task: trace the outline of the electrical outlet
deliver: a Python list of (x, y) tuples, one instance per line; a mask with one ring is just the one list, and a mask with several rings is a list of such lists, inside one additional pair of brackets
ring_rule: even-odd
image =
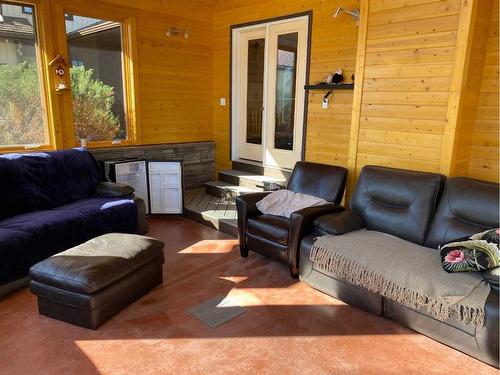
[(220, 98), (220, 106), (226, 106), (226, 98)]
[(329, 105), (329, 102), (326, 100), (325, 99), (322, 103), (322, 108), (324, 109), (328, 109)]

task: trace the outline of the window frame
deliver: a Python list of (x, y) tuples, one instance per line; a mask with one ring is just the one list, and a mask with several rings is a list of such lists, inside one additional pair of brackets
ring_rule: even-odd
[(45, 143), (38, 145), (0, 145), (0, 153), (20, 152), (41, 151), (50, 151), (56, 149), (59, 144), (56, 133), (53, 124), (55, 123), (54, 110), (57, 106), (50, 89), (51, 85), (51, 81), (48, 66), (48, 57), (52, 52), (52, 45), (50, 42), (50, 32), (47, 34), (47, 27), (50, 23), (45, 21), (48, 10), (48, 6), (46, 0), (21, 0), (23, 1), (11, 0), (5, 1), (1, 0), (1, 4), (19, 6), (24, 15), (24, 6), (32, 7), (33, 11), (32, 15), (35, 26), (35, 35), (36, 39), (35, 48), (40, 90), (40, 96), (43, 112), (43, 122), (45, 133)]
[[(69, 62), (69, 52), (66, 35), (65, 14), (68, 13), (78, 16), (100, 19), (120, 23), (122, 54), (122, 71), (125, 119), (127, 132), (127, 138), (120, 141), (88, 141), (86, 147), (90, 149), (95, 148), (119, 147), (142, 144), (141, 133), (139, 124), (138, 85), (138, 81), (136, 72), (137, 62), (136, 35), (136, 20), (134, 16), (126, 17), (114, 17), (99, 11), (82, 10), (70, 5), (60, 6), (58, 17), (58, 23), (60, 28), (59, 37), (62, 56), (67, 56)], [(70, 88), (64, 95), (65, 99), (65, 105), (68, 109), (65, 116), (69, 123), (69, 127), (65, 130), (66, 138), (65, 143), (71, 147), (80, 146), (79, 142), (75, 136), (75, 130), (73, 116), (73, 100)], [(69, 77), (67, 77), (68, 87), (70, 87)]]

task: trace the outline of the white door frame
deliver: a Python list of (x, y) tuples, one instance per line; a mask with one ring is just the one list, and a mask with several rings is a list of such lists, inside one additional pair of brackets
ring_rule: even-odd
[[(296, 103), (302, 103), (302, 105), (296, 105), (295, 108), (296, 117), (302, 125), (295, 123), (294, 132), (294, 140), (298, 140), (300, 150), (294, 150), (298, 160), (302, 160), (304, 153), (304, 147), (303, 137), (305, 137), (306, 123), (307, 97), (303, 85), (307, 82), (309, 73), (308, 66), (309, 61), (310, 25), (311, 20), (310, 13), (308, 13), (272, 21), (264, 21), (241, 27), (234, 26), (231, 31), (231, 115), (230, 122), (231, 144), (231, 161), (242, 161), (240, 155), (240, 138), (241, 132), (239, 124), (239, 117), (241, 113), (241, 105), (243, 101), (239, 100), (241, 95), (241, 76), (242, 78), (241, 66), (246, 64), (240, 64), (241, 52), (240, 45), (237, 41), (242, 32), (247, 32), (253, 29), (265, 28), (266, 47), (265, 51), (264, 80), (267, 84), (268, 79), (269, 69), (268, 57), (269, 31), (270, 26), (281, 25), (296, 21), (306, 21), (305, 47), (299, 38), (299, 44), (298, 48), (305, 48), (304, 60), (300, 65), (297, 61), (297, 85), (295, 95)], [(264, 106), (263, 117), (265, 124), (268, 120), (269, 112), (274, 113), (274, 108), (268, 112), (268, 90), (264, 90), (263, 101)], [(263, 128), (262, 146), (267, 145), (267, 139), (270, 135), (269, 129)], [(263, 165), (277, 166), (268, 163), (266, 160), (266, 146), (262, 150), (263, 155), (262, 160)], [(287, 156), (283, 155), (280, 159), (284, 160)], [(288, 166), (289, 170), (294, 166)]]

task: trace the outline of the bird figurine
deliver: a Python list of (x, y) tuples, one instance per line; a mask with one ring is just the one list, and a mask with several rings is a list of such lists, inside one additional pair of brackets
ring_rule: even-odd
[(331, 82), (331, 83), (336, 85), (341, 83), (344, 79), (342, 72), (342, 69), (338, 68), (333, 75)]

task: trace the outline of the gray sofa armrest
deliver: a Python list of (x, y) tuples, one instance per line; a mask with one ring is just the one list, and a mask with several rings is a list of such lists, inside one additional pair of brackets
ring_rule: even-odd
[(99, 182), (101, 183), (97, 186), (96, 195), (103, 196), (111, 197), (130, 196), (135, 192), (134, 188), (128, 185), (119, 183), (107, 182)]
[(314, 221), (314, 226), (321, 231), (327, 233), (327, 234), (338, 235), (358, 230), (365, 228), (365, 224), (363, 218), (357, 214), (352, 211), (343, 211), (339, 212), (322, 216), (318, 218)]

